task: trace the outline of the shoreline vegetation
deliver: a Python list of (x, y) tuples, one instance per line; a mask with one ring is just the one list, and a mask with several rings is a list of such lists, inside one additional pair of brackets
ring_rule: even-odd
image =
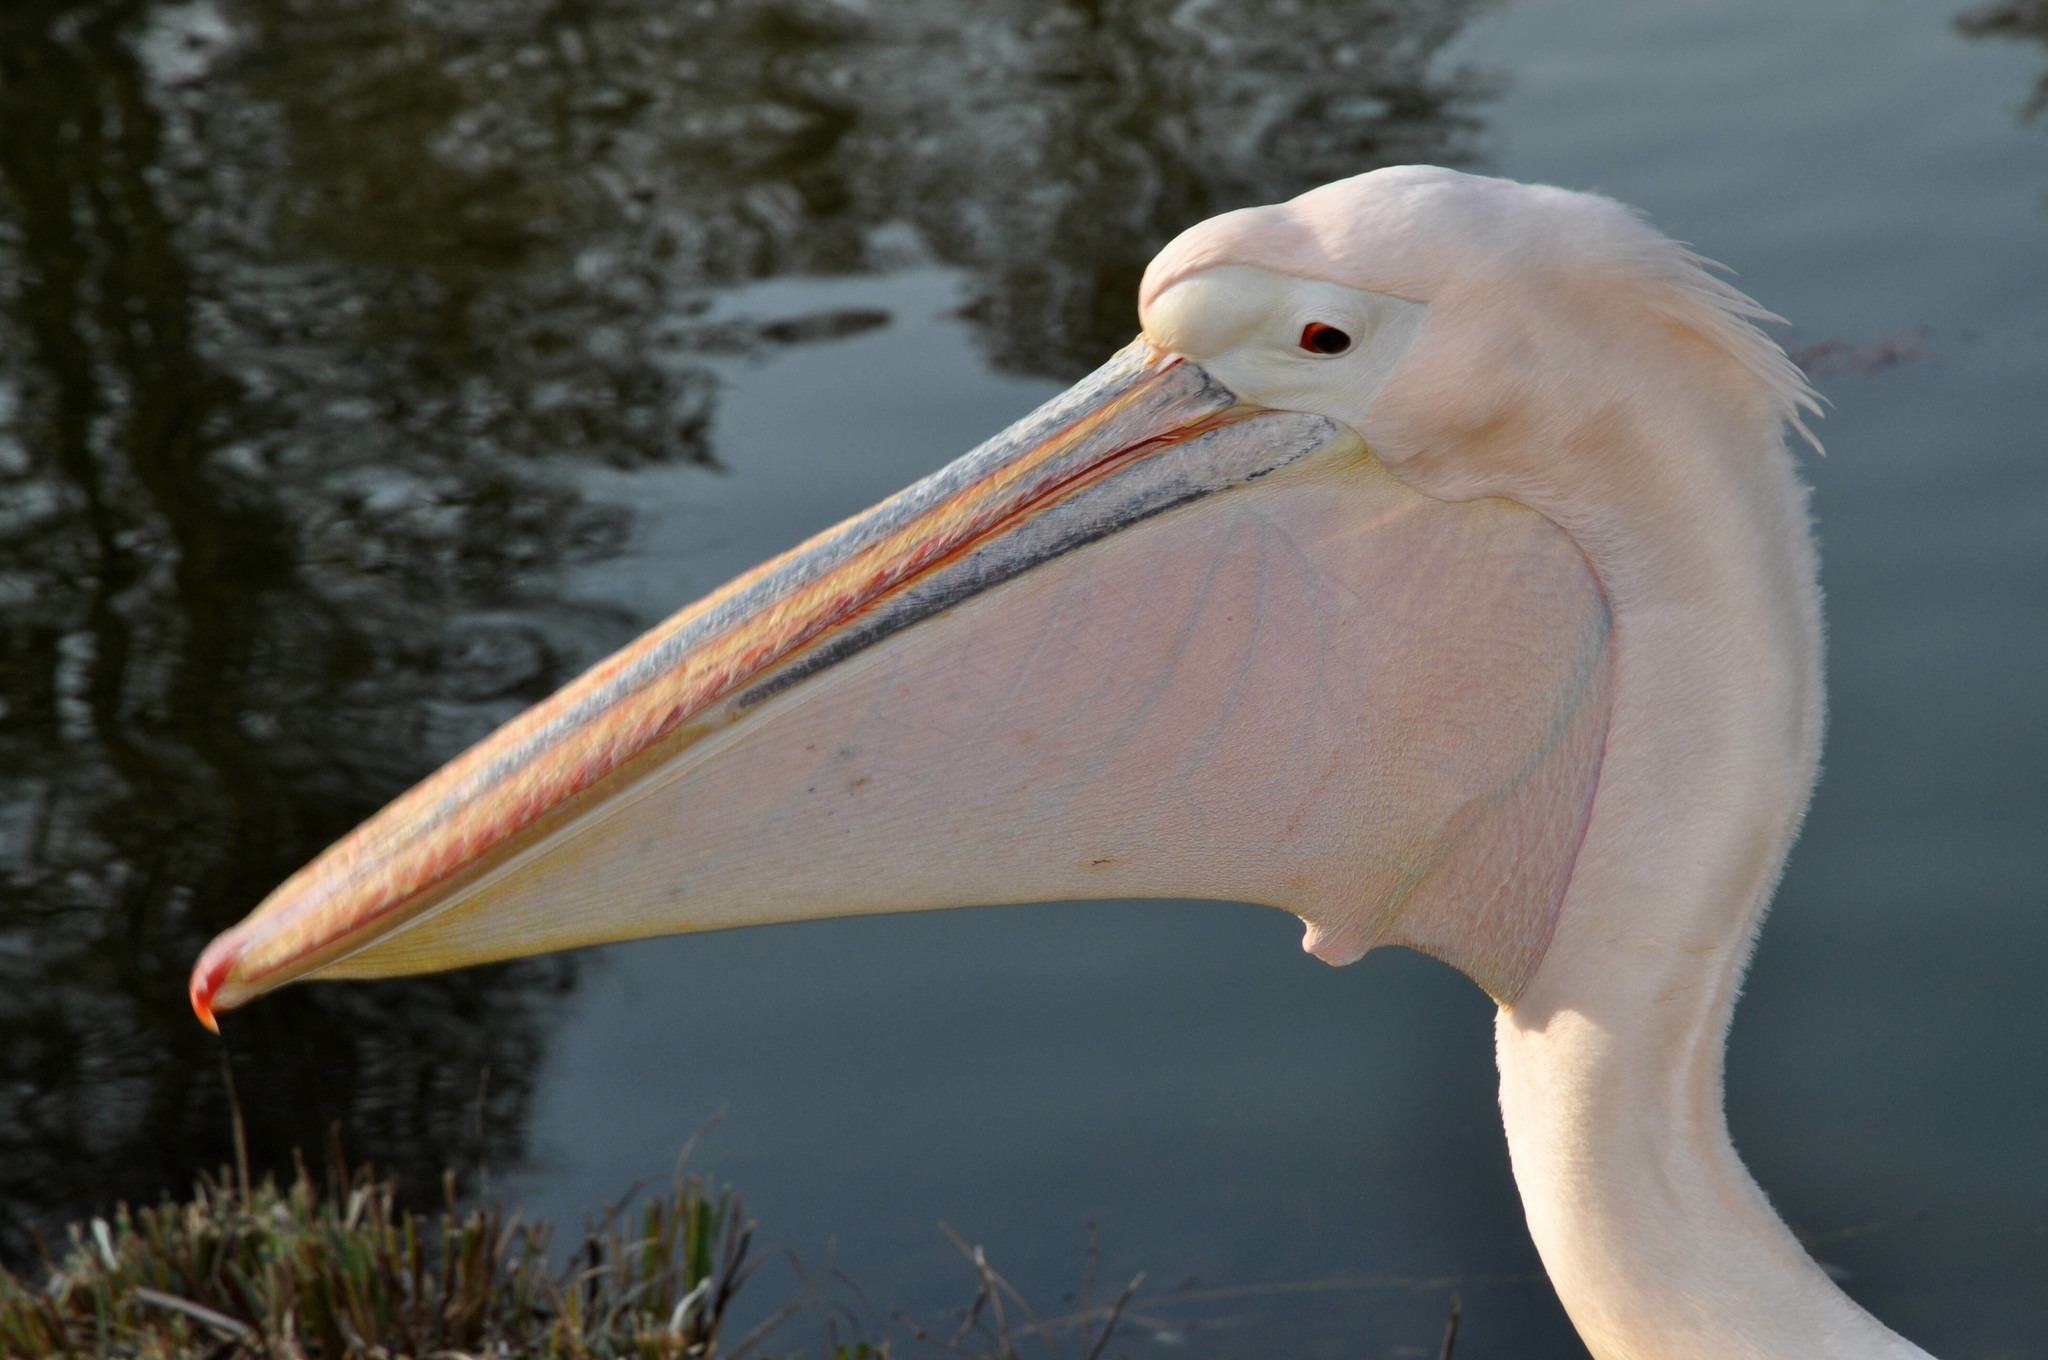
[[(0, 1360), (616, 1360), (910, 1360), (890, 1332), (899, 1328), (910, 1351), (979, 1360), (1021, 1360), (1026, 1345), (1045, 1360), (1104, 1360), (1121, 1324), (1131, 1322), (1180, 1343), (1170, 1324), (1129, 1310), (1146, 1277), (1138, 1273), (1114, 1298), (1096, 1298), (1098, 1246), (1090, 1224), (1083, 1280), (1070, 1310), (1041, 1319), (1021, 1293), (991, 1267), (984, 1251), (939, 1224), (972, 1273), (976, 1293), (940, 1335), (892, 1308), (885, 1321), (845, 1275), (832, 1269), (829, 1283), (857, 1297), (858, 1308), (828, 1296), (792, 1252), (788, 1260), (802, 1284), (798, 1296), (729, 1341), (730, 1305), (764, 1258), (736, 1192), (683, 1171), (697, 1140), (684, 1145), (667, 1192), (642, 1197), (643, 1181), (591, 1220), (557, 1263), (554, 1227), (492, 1203), (463, 1202), (455, 1170), (443, 1170), (441, 1208), (425, 1213), (403, 1204), (396, 1179), (345, 1161), (336, 1129), (323, 1182), (317, 1182), (296, 1150), (291, 1182), (251, 1178), (244, 1128), (235, 1108), (236, 1166), (198, 1177), (189, 1196), (72, 1224), (57, 1251), (32, 1227), (42, 1274), (33, 1284), (0, 1264)], [(1454, 1281), (1389, 1276), (1178, 1292), (1181, 1306), (1328, 1291), (1451, 1288), (1437, 1360), (1452, 1360), (1462, 1311)], [(764, 1343), (783, 1325), (807, 1310), (818, 1317), (817, 1347), (770, 1352)]]
[(679, 1173), (667, 1193), (607, 1211), (557, 1265), (550, 1253), (552, 1229), (494, 1205), (459, 1206), (452, 1171), (444, 1177), (445, 1207), (426, 1215), (400, 1205), (396, 1185), (365, 1166), (350, 1172), (338, 1160), (324, 1188), (299, 1164), (287, 1186), (227, 1171), (199, 1178), (190, 1197), (72, 1225), (60, 1259), (41, 1240), (43, 1279), (34, 1285), (0, 1268), (0, 1357), (134, 1357), (138, 1360), (401, 1360), (515, 1357), (519, 1360), (740, 1360), (794, 1307), (726, 1345), (720, 1334), (733, 1298), (758, 1261), (738, 1196)]
[[(761, 1259), (738, 1195), (678, 1170), (666, 1193), (609, 1206), (556, 1265), (551, 1224), (508, 1213), (502, 1203), (463, 1206), (448, 1170), (439, 1212), (422, 1214), (401, 1204), (395, 1179), (380, 1179), (369, 1165), (348, 1169), (336, 1148), (323, 1186), (299, 1158), (290, 1184), (250, 1179), (246, 1163), (198, 1178), (189, 1197), (73, 1224), (59, 1255), (37, 1234), (43, 1278), (33, 1284), (0, 1266), (0, 1357), (11, 1360), (60, 1356), (106, 1360), (692, 1360), (768, 1360), (767, 1336), (807, 1308), (823, 1323), (816, 1352), (824, 1360), (893, 1360), (890, 1340), (840, 1339), (842, 1323), (860, 1329), (856, 1312), (825, 1299), (807, 1274), (802, 1295), (728, 1342), (728, 1308)], [(1136, 1277), (1113, 1302), (1042, 1322), (977, 1249), (947, 1231), (978, 1279), (977, 1293), (950, 1337), (935, 1335), (893, 1310), (890, 1317), (924, 1347), (975, 1360), (1014, 1360), (1027, 1337), (1052, 1360), (1071, 1353), (1071, 1360), (1100, 1360), (1143, 1276)]]
[[(730, 1305), (761, 1261), (738, 1195), (678, 1170), (666, 1193), (607, 1207), (557, 1264), (551, 1226), (492, 1205), (461, 1204), (453, 1170), (443, 1173), (443, 1207), (426, 1214), (403, 1206), (395, 1182), (362, 1165), (350, 1171), (334, 1149), (323, 1186), (297, 1156), (290, 1183), (250, 1179), (246, 1164), (199, 1177), (190, 1196), (73, 1225), (58, 1252), (37, 1234), (43, 1277), (33, 1283), (0, 1266), (0, 1360), (678, 1360), (911, 1360), (911, 1354), (947, 1355), (968, 1360), (1107, 1360), (1122, 1323), (1156, 1330), (1170, 1325), (1129, 1309), (1146, 1277), (1137, 1274), (1113, 1299), (1094, 1299), (1096, 1248), (1092, 1226), (1078, 1308), (1043, 1320), (976, 1248), (940, 1225), (976, 1279), (975, 1297), (940, 1335), (892, 1308), (885, 1323), (862, 1298), (860, 1309), (826, 1297), (793, 1256), (801, 1294), (732, 1340), (726, 1336)], [(1453, 1360), (1461, 1312), (1455, 1280), (1384, 1277), (1227, 1288), (1177, 1295), (1180, 1305), (1324, 1292), (1451, 1289), (1437, 1360)], [(817, 1345), (770, 1351), (765, 1344), (778, 1329), (806, 1310), (818, 1315)], [(835, 1270), (831, 1281), (857, 1295), (859, 1289)], [(885, 1335), (892, 1323), (909, 1341)]]
[[(1169, 1325), (1128, 1310), (1145, 1278), (1141, 1272), (1112, 1299), (1094, 1300), (1094, 1233), (1077, 1308), (1042, 1320), (976, 1248), (942, 1227), (978, 1282), (973, 1299), (939, 1335), (892, 1308), (887, 1319), (827, 1298), (792, 1257), (804, 1287), (798, 1297), (728, 1341), (728, 1309), (761, 1260), (737, 1194), (678, 1171), (666, 1193), (607, 1207), (558, 1265), (551, 1254), (552, 1228), (494, 1205), (461, 1205), (452, 1170), (443, 1176), (444, 1206), (426, 1214), (402, 1206), (395, 1182), (334, 1157), (324, 1186), (297, 1160), (296, 1174), (286, 1186), (226, 1168), (198, 1179), (191, 1196), (72, 1225), (60, 1255), (38, 1236), (43, 1278), (32, 1283), (0, 1266), (0, 1360), (639, 1360), (910, 1360), (913, 1353), (974, 1360), (1107, 1360), (1121, 1324)], [(1390, 1277), (1229, 1288), (1179, 1296), (1182, 1304), (1334, 1291), (1440, 1289), (1453, 1281)], [(770, 1335), (805, 1310), (819, 1317), (818, 1344), (770, 1352)], [(1461, 1310), (1454, 1288), (1436, 1360), (1452, 1360)], [(889, 1323), (908, 1334), (907, 1351), (882, 1332)], [(836, 1284), (859, 1291), (835, 1271)]]

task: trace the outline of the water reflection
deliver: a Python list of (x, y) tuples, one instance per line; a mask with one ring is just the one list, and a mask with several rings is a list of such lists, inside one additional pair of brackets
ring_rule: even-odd
[[(200, 945), (310, 854), (424, 771), (645, 622), (563, 593), (561, 569), (616, 547), (625, 516), (577, 491), (578, 468), (715, 463), (708, 358), (840, 335), (887, 319), (868, 311), (750, 323), (710, 320), (709, 290), (774, 274), (858, 271), (933, 258), (971, 271), (976, 329), (1000, 365), (1050, 375), (1079, 371), (1128, 335), (1138, 271), (1163, 240), (1195, 218), (1391, 160), (1461, 160), (1484, 84), (1431, 66), (1474, 2), (1208, 5), (1142, 0), (1047, 3), (670, 3), (666, 0), (185, 0), (10, 0), (0, 12), (0, 962), (0, 1253), (21, 1254), (27, 1227), (175, 1185), (228, 1151), (217, 1050), (186, 1012), (183, 972)], [(516, 1159), (534, 1066), (574, 967), (555, 960), (403, 984), (292, 991), (230, 1031), (256, 1152), (272, 1162), (341, 1120), (350, 1149), (427, 1184), (442, 1164)]]
[[(2048, 47), (2048, 0), (1992, 0), (1992, 2), (1967, 10), (1956, 18), (1956, 25), (1960, 31), (1971, 37), (1993, 37), (2011, 40), (2032, 40)], [(2032, 122), (2048, 109), (2048, 72), (2043, 72), (2020, 113), (2023, 120)]]
[[(24, 6), (0, 17), (0, 179), (8, 196), (4, 273), (5, 519), (0, 525), (5, 767), (0, 806), (7, 842), (0, 984), (0, 1228), (15, 1251), (28, 1219), (176, 1184), (226, 1151), (214, 1045), (183, 1016), (181, 975), (194, 949), (290, 868), (501, 708), (558, 681), (568, 655), (519, 582), (593, 539), (595, 527), (498, 460), (415, 446), (335, 409), (348, 393), (321, 391), (315, 372), (352, 367), (346, 346), (304, 346), (286, 362), (265, 362), (317, 319), (323, 295), (274, 276), (258, 296), (236, 289), (236, 272), (277, 267), (244, 255), (232, 202), (190, 212), (180, 193), (261, 165), (202, 162), (187, 109), (165, 100), (130, 41), (140, 7)], [(512, 1154), (540, 1032), (533, 998), (566, 978), (560, 964), (367, 992), (310, 994), (235, 1036), (255, 1145), (273, 1159), (295, 1143), (317, 1148), (327, 1118), (346, 1116), (356, 1146), (418, 1176), (458, 1153), (469, 1163), (479, 1077), (486, 1063), (500, 1074), (482, 1112), (490, 1154)]]

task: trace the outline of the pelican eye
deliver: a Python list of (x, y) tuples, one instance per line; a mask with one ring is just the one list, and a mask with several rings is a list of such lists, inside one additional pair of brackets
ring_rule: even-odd
[(1336, 327), (1319, 322), (1311, 322), (1303, 327), (1299, 342), (1300, 348), (1305, 351), (1323, 355), (1335, 355), (1345, 353), (1352, 345), (1352, 337), (1346, 332)]

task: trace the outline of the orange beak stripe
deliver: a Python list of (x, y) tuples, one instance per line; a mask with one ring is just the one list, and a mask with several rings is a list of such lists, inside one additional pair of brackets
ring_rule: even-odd
[(872, 609), (902, 588), (1152, 452), (1254, 413), (1192, 366), (1141, 344), (1132, 346), (1090, 380), (940, 473), (745, 575), (680, 612), (491, 735), (407, 792), (281, 885), (245, 922), (213, 941), (193, 969), (189, 996), (201, 1022), (217, 1030), (216, 1012), (354, 952), (434, 906), (605, 796), (740, 715), (730, 702), (747, 684)]

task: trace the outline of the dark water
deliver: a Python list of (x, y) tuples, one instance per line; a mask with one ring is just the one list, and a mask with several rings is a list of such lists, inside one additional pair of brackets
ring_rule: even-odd
[[(1729, 1103), (1738, 1140), (1776, 1202), (1858, 1299), (1943, 1357), (2048, 1355), (2048, 427), (2048, 19), (2039, 2), (1458, 3), (701, 3), (547, 0), (5, 0), (0, 41), (0, 1252), (19, 1257), (27, 1229), (177, 1186), (228, 1152), (220, 1049), (185, 1009), (190, 958), (289, 870), (433, 765), (685, 599), (960, 452), (1128, 338), (1136, 276), (1157, 245), (1195, 219), (1383, 163), (1423, 159), (1609, 191), (1742, 272), (1836, 403), (1812, 477), (1827, 566), (1834, 710), (1827, 775), (1734, 1026)], [(652, 1173), (723, 1106), (697, 1164), (738, 1181), (770, 1238), (837, 1262), (879, 1305), (935, 1314), (970, 1291), (935, 1222), (949, 1220), (1048, 1305), (1079, 1280), (1087, 1220), (1101, 1223), (1105, 1279), (1150, 1271), (1131, 1355), (1432, 1355), (1449, 1280), (1464, 1294), (1467, 1357), (1580, 1355), (1523, 1233), (1492, 1104), (1489, 1007), (1448, 969), (1391, 951), (1340, 972), (1301, 956), (1291, 919), (1226, 904), (1124, 902), (948, 913), (666, 941), (425, 981), (291, 990), (230, 1021), (227, 1037), (258, 1157), (275, 1164), (328, 1134), (424, 1189), (450, 1161), (562, 1219)]]

